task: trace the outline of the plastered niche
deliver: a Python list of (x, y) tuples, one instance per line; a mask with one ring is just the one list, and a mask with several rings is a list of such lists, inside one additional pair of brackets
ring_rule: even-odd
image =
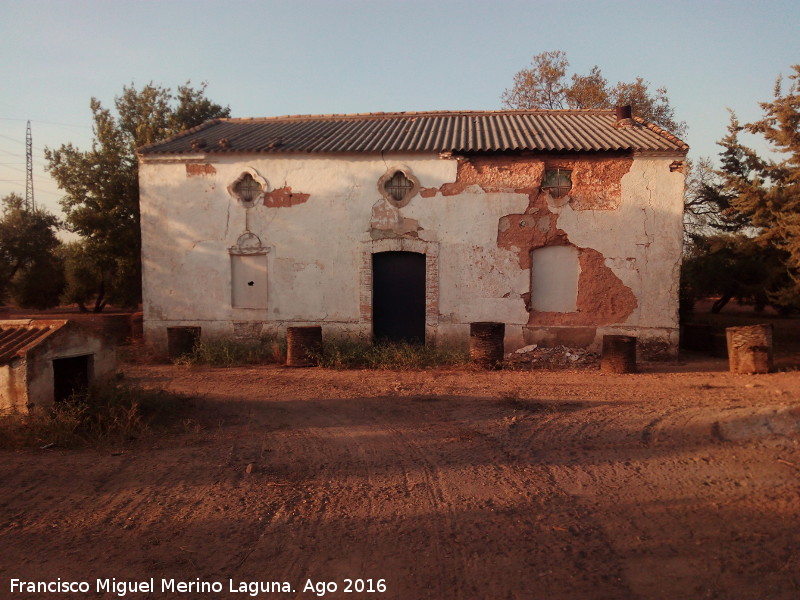
[(373, 204), (369, 227), (369, 232), (372, 239), (381, 239), (393, 237), (404, 236), (419, 237), (418, 232), (423, 229), (419, 224), (418, 220), (405, 217), (402, 216), (400, 209), (394, 206), (388, 201), (382, 198)]

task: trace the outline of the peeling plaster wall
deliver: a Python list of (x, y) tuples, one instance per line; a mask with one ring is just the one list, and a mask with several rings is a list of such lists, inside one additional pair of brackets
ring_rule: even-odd
[[(477, 157), (456, 160), (430, 155), (249, 156), (223, 156), (202, 162), (147, 158), (140, 164), (145, 330), (148, 341), (164, 350), (167, 325), (201, 325), (204, 335), (233, 335), (246, 323), (263, 323), (262, 329), (281, 331), (289, 324), (325, 324), (325, 332), (346, 332), (370, 336), (368, 278), (363, 277), (365, 255), (378, 241), (399, 238), (419, 241), (420, 248), (437, 248), (438, 297), (427, 306), (436, 310), (428, 339), (465, 341), (472, 321), (501, 321), (507, 323), (507, 348), (521, 345), (539, 330), (542, 342), (552, 328), (597, 326), (586, 343), (597, 345), (603, 331), (657, 329), (661, 337), (677, 344), (677, 271), (680, 254), (683, 175), (668, 169), (674, 158), (651, 158), (576, 156), (557, 158), (558, 167), (573, 169), (573, 197), (563, 206), (539, 191), (545, 166), (553, 164), (553, 157)], [(561, 321), (530, 310), (530, 253), (533, 248), (554, 244), (572, 245), (580, 250), (581, 287), (592, 281), (618, 287), (619, 309), (600, 323), (585, 310), (574, 324), (574, 313), (562, 313)], [(230, 250), (246, 230), (258, 236), (267, 256), (268, 299), (266, 309), (231, 308)], [(419, 181), (420, 191), (401, 209), (381, 196), (376, 183), (391, 168), (405, 168)], [(252, 169), (268, 183), (263, 200), (247, 210), (225, 190), (246, 169)]]
[(636, 298), (636, 306), (623, 322), (604, 323), (597, 335), (608, 333), (634, 333), (648, 346), (667, 345), (672, 353), (677, 351), (679, 270), (682, 245), (682, 223), (684, 175), (670, 170), (671, 158), (641, 158), (634, 161), (629, 172), (622, 177), (622, 196), (620, 206), (613, 211), (574, 210), (570, 204), (555, 209), (558, 225), (567, 235), (571, 243), (581, 248), (591, 248), (601, 255), (604, 264)]
[(15, 358), (11, 363), (0, 365), (0, 414), (25, 412), (28, 400), (25, 363)]

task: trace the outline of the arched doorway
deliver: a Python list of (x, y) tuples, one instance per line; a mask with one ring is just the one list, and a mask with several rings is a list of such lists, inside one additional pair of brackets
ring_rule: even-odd
[(426, 258), (424, 254), (404, 251), (388, 251), (372, 254), (372, 312), (373, 338), (377, 341), (383, 340), (398, 342), (425, 343), (426, 282)]

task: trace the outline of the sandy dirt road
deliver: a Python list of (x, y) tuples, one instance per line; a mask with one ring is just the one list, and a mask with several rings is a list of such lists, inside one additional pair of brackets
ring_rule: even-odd
[[(96, 591), (96, 580), (154, 581), (155, 591), (127, 593), (126, 598), (187, 598), (574, 599), (797, 599), (800, 592), (800, 372), (744, 377), (723, 372), (724, 363), (648, 366), (637, 376), (560, 371), (480, 373), (461, 370), (394, 372), (295, 370), (275, 367), (227, 369), (127, 366), (128, 378), (199, 397), (193, 418), (179, 433), (152, 435), (122, 449), (0, 452), (0, 598), (117, 598), (119, 594)], [(29, 581), (86, 581), (92, 586), (90, 593), (10, 593), (11, 578)], [(223, 591), (162, 592), (162, 581), (219, 583)], [(285, 582), (290, 591), (254, 592), (254, 582)], [(328, 581), (324, 596), (306, 587)]]

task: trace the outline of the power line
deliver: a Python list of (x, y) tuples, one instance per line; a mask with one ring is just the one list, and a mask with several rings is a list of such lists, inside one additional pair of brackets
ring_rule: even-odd
[[(93, 127), (86, 125), (80, 125), (47, 121), (39, 120), (34, 119), (33, 122), (41, 124), (57, 126), (66, 127), (70, 127), (84, 129), (90, 129)], [(27, 119), (4, 117), (0, 117), (0, 120), (11, 121), (24, 121)], [(30, 122), (30, 120), (27, 121)]]
[[(18, 139), (13, 137), (2, 134), (0, 134), (0, 138), (3, 138), (14, 142), (17, 143), (23, 144), (25, 142), (22, 142)], [(34, 148), (39, 152), (43, 152), (44, 148), (36, 146), (38, 147)]]

